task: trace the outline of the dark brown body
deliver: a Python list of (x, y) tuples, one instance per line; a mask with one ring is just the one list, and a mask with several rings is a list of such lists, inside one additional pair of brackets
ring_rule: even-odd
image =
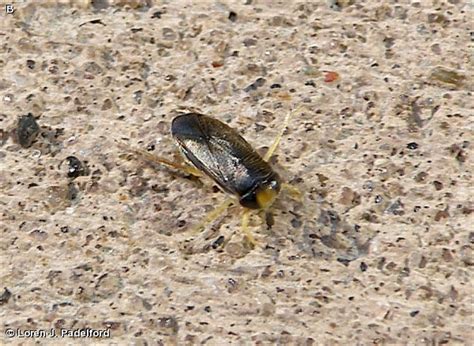
[[(280, 179), (267, 162), (263, 160), (238, 132), (220, 121), (204, 115), (195, 113), (180, 115), (173, 119), (171, 129), (172, 136), (177, 142), (184, 156), (198, 169), (213, 179), (225, 192), (237, 196), (241, 204), (245, 207), (253, 209), (265, 208), (271, 203), (266, 200), (277, 195), (280, 189)], [(272, 193), (270, 197), (266, 197), (268, 193)]]

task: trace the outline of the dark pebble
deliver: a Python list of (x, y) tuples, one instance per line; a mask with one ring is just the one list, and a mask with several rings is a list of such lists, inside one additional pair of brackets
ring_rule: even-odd
[(69, 156), (65, 159), (68, 161), (68, 167), (67, 176), (70, 178), (76, 178), (80, 176), (84, 176), (88, 175), (89, 171), (89, 170), (77, 157), (73, 156)]
[(363, 273), (364, 272), (368, 269), (368, 265), (364, 262), (361, 262), (360, 265), (360, 269)]
[(228, 278), (226, 286), (227, 286), (227, 292), (230, 293), (231, 293), (235, 292), (238, 288), (238, 282), (232, 278)]
[(418, 148), (418, 144), (415, 142), (410, 142), (412, 143), (408, 143), (407, 146), (408, 149), (414, 150)]
[(346, 266), (348, 266), (350, 262), (350, 260), (349, 259), (341, 258), (337, 258), (337, 261), (341, 263)]
[(40, 131), (40, 129), (34, 117), (30, 112), (28, 114), (19, 118), (18, 123), (16, 130), (16, 136), (19, 143), (22, 147), (27, 148), (31, 146), (33, 142), (36, 138)]
[(30, 69), (34, 69), (35, 65), (35, 61), (30, 59), (29, 58), (26, 62), (27, 67)]
[(262, 131), (266, 129), (266, 126), (264, 125), (260, 125), (262, 124), (255, 123), (255, 129), (257, 133)]
[(5, 287), (4, 286), (4, 291), (0, 296), (0, 305), (2, 305), (7, 304), (12, 295), (10, 291)]
[(438, 191), (443, 189), (443, 184), (441, 182), (437, 181), (433, 181), (433, 183), (435, 187), (436, 190)]
[(257, 40), (256, 40), (252, 38), (246, 38), (248, 39), (244, 39), (243, 43), (246, 47), (255, 46), (257, 45)]
[(404, 215), (404, 206), (400, 199), (397, 200), (391, 204), (390, 205), (385, 211), (394, 215)]
[(298, 218), (294, 218), (290, 221), (293, 228), (297, 228), (301, 227), (302, 223), (302, 221), (297, 219)]
[(428, 176), (428, 173), (424, 172), (421, 172), (417, 174), (414, 178), (415, 181), (419, 183), (424, 182)]
[(474, 232), (470, 232), (468, 237), (469, 243), (474, 244)]
[(151, 18), (154, 19), (161, 19), (161, 15), (164, 13), (160, 11), (155, 11), (157, 12), (154, 12)]
[(110, 6), (108, 0), (94, 0), (93, 2), (92, 0), (92, 5), (95, 10), (100, 10), (105, 9)]
[(272, 84), (270, 87), (271, 89), (280, 88), (282, 87), (280, 84), (276, 83)]
[(178, 330), (179, 330), (179, 326), (177, 321), (176, 318), (170, 316), (168, 317), (163, 317), (158, 319), (158, 324), (160, 328), (171, 330), (173, 334), (177, 334)]
[(417, 310), (413, 310), (415, 311), (410, 312), (410, 316), (412, 317), (416, 317), (414, 316), (418, 315), (419, 311)]
[(255, 82), (251, 84), (244, 89), (245, 92), (249, 92), (255, 90), (259, 87), (263, 86), (265, 84), (266, 80), (263, 78), (258, 78)]
[(213, 249), (215, 249), (222, 245), (224, 243), (225, 237), (221, 235), (211, 244), (213, 245), (211, 245)]
[(233, 11), (230, 11), (228, 17), (229, 20), (233, 22), (235, 22), (237, 19), (237, 13)]

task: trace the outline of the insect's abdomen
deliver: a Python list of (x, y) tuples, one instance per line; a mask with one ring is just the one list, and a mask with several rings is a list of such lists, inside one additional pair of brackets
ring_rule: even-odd
[(225, 124), (211, 117), (195, 113), (190, 113), (174, 117), (172, 124), (171, 131), (181, 150), (188, 160), (197, 168), (209, 176), (226, 192), (236, 195), (240, 198), (256, 188), (260, 185), (273, 180), (279, 182), (278, 176), (267, 162), (262, 159), (237, 131)]

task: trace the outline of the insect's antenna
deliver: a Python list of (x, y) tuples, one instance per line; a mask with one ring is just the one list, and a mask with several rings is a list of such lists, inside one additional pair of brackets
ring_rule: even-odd
[(302, 106), (301, 106), (296, 109), (292, 111), (289, 111), (284, 120), (284, 123), (274, 141), (270, 148), (268, 150), (263, 158), (266, 162), (270, 159), (274, 152), (277, 148), (280, 142), (284, 132), (288, 125), (290, 120), (291, 116), (299, 111), (304, 107)]

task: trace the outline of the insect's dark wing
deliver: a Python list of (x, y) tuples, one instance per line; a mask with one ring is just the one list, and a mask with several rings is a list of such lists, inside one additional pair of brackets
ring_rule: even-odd
[(224, 191), (241, 196), (255, 185), (255, 183), (269, 176), (274, 174), (271, 168), (236, 131), (220, 121), (204, 115), (193, 113), (177, 116), (172, 122), (172, 134), (186, 157), (197, 168), (212, 178)]

